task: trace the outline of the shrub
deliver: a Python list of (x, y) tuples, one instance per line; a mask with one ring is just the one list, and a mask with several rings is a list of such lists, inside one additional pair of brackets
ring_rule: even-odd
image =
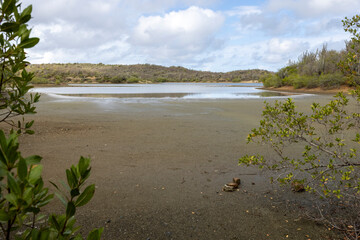
[(285, 80), (288, 82), (296, 89), (303, 88), (312, 88), (319, 87), (319, 81), (317, 76), (311, 76), (301, 75), (295, 74), (297, 75), (291, 75)]
[(138, 78), (133, 76), (129, 78), (125, 81), (128, 83), (137, 83), (141, 80)]
[(267, 74), (260, 77), (260, 81), (263, 82), (265, 88), (266, 87), (273, 87), (277, 88), (282, 86), (282, 81), (280, 77), (274, 74)]
[[(321, 196), (327, 204), (328, 208), (319, 208), (320, 214), (327, 222), (347, 230), (347, 226), (356, 224), (355, 229), (359, 229), (360, 223), (360, 165), (357, 153), (360, 141), (360, 135), (358, 131), (360, 126), (360, 114), (354, 106), (355, 102), (349, 105), (349, 99), (340, 92), (333, 100), (323, 106), (317, 103), (311, 104), (311, 115), (296, 111), (294, 102), (290, 99), (283, 103), (276, 101), (274, 105), (267, 103), (263, 112), (264, 119), (261, 120), (259, 128), (253, 130), (248, 136), (248, 143), (253, 142), (261, 144), (269, 144), (279, 158), (267, 158), (260, 155), (244, 156), (239, 159), (239, 165), (254, 165), (271, 171), (280, 184), (289, 184), (299, 181), (304, 184), (306, 190)], [(289, 146), (303, 146), (303, 153), (297, 156)], [(360, 90), (352, 92), (356, 103), (360, 103)], [(345, 205), (353, 209), (345, 215), (342, 210)], [(326, 210), (331, 207), (331, 211)]]
[[(95, 184), (90, 185), (83, 189), (86, 181), (90, 174), (90, 159), (81, 157), (78, 164), (66, 170), (68, 189), (68, 197), (59, 193), (59, 197), (65, 205), (66, 213), (61, 215), (55, 214), (51, 214), (46, 224), (38, 223), (45, 217), (41, 213), (42, 207), (46, 206), (53, 198), (54, 194), (49, 194), (48, 188), (45, 188), (41, 175), (43, 167), (40, 163), (42, 157), (36, 156), (31, 156), (24, 158), (18, 150), (19, 146), (17, 134), (12, 133), (7, 139), (3, 131), (0, 130), (0, 147), (1, 151), (0, 158), (0, 179), (1, 183), (0, 188), (1, 195), (0, 200), (0, 223), (1, 229), (4, 239), (11, 239), (12, 233), (25, 227), (25, 231), (17, 234), (23, 239), (73, 239), (78, 228), (74, 226), (75, 220), (74, 216), (77, 208), (83, 206), (89, 202), (93, 196), (95, 191)], [(102, 229), (95, 229), (88, 235), (95, 236), (91, 239), (100, 239)], [(81, 235), (77, 235), (75, 239), (82, 239)], [(53, 183), (56, 188), (60, 190), (57, 185)]]
[(50, 83), (48, 79), (40, 77), (34, 77), (31, 81), (31, 83), (36, 84), (48, 84)]
[(127, 81), (126, 77), (115, 76), (111, 78), (110, 82), (113, 83), (123, 83)]
[(324, 74), (320, 76), (319, 81), (320, 87), (324, 89), (329, 89), (338, 88), (343, 84), (344, 84), (346, 80), (344, 76), (342, 74), (338, 73), (336, 74)]
[[(39, 38), (30, 38), (30, 31), (25, 24), (31, 19), (32, 5), (27, 7), (21, 12), (21, 3), (17, 0), (2, 0), (0, 4), (1, 25), (0, 34), (1, 63), (0, 70), (0, 110), (1, 122), (9, 124), (13, 128), (17, 128), (16, 132), (12, 129), (8, 138), (0, 129), (0, 232), (5, 240), (10, 240), (17, 231), (16, 239), (31, 239), (35, 240), (48, 239), (82, 239), (81, 235), (76, 236), (75, 217), (76, 208), (84, 205), (93, 197), (95, 186), (91, 185), (83, 189), (86, 180), (90, 174), (90, 159), (81, 158), (78, 164), (66, 170), (69, 192), (65, 199), (59, 195), (66, 206), (65, 215), (51, 214), (46, 224), (38, 225), (41, 215), (41, 208), (49, 203), (53, 197), (45, 187), (41, 175), (43, 166), (39, 164), (42, 157), (37, 156), (23, 157), (19, 151), (18, 135), (23, 129), (25, 133), (34, 133), (30, 129), (34, 122), (20, 122), (16, 124), (8, 118), (36, 112), (33, 104), (39, 100), (39, 95), (28, 94), (34, 75), (27, 72), (25, 68), (28, 64), (26, 60), (25, 49), (33, 47), (39, 42)], [(102, 229), (95, 229), (89, 234), (88, 239), (100, 239)]]

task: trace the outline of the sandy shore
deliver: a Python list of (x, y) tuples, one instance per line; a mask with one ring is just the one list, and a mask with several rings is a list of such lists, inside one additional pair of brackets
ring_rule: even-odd
[[(35, 120), (34, 128), (36, 135), (21, 137), (23, 155), (37, 154), (43, 156), (44, 174), (45, 181), (65, 180), (65, 169), (78, 160), (80, 155), (92, 157), (92, 175), (89, 181), (96, 184), (97, 188), (93, 200), (77, 212), (78, 223), (83, 225), (82, 232), (86, 232), (95, 227), (105, 227), (103, 239), (266, 239), (326, 239), (330, 232), (322, 226), (300, 217), (281, 201), (271, 201), (276, 191), (256, 169), (238, 167), (237, 160), (240, 156), (257, 152), (271, 154), (266, 148), (255, 145), (246, 145), (245, 139), (250, 130), (258, 125), (264, 100), (186, 101), (153, 102), (145, 103), (124, 103), (112, 104), (100, 98), (98, 103), (86, 101), (60, 101), (44, 95), (37, 107), (38, 114), (30, 117)], [(221, 192), (223, 184), (231, 181), (233, 177), (240, 177), (243, 182), (239, 191), (231, 193)], [(308, 107), (314, 100), (324, 102), (329, 96), (313, 96), (297, 99), (301, 109)], [(62, 205), (55, 199), (48, 208), (54, 211), (61, 211)], [(283, 196), (291, 198), (301, 198), (305, 195), (290, 193), (286, 187)]]
[(284, 86), (282, 87), (276, 88), (272, 87), (266, 88), (264, 87), (260, 89), (262, 89), (274, 91), (286, 92), (297, 93), (319, 94), (324, 95), (334, 95), (338, 93), (338, 92), (349, 93), (349, 91), (356, 89), (346, 86), (340, 86), (339, 88), (329, 89), (326, 90), (319, 87), (315, 88), (303, 88), (295, 89), (294, 87), (290, 86)]

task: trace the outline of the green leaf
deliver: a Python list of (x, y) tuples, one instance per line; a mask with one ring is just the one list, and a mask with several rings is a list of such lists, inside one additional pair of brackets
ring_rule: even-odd
[(30, 166), (33, 165), (38, 165), (41, 161), (42, 157), (41, 157), (37, 155), (32, 155), (34, 156), (30, 156), (26, 158), (25, 157), (26, 164)]
[(66, 173), (68, 185), (71, 187), (69, 188), (72, 188), (76, 186), (76, 181), (72, 173), (69, 169), (66, 169)]
[(99, 240), (101, 239), (101, 235), (104, 229), (102, 228), (98, 228), (100, 229), (95, 229), (90, 232), (87, 238), (87, 240)]
[(39, 202), (37, 206), (40, 207), (42, 207), (48, 204), (49, 203), (50, 203), (54, 196), (54, 194), (49, 194), (51, 195), (48, 195), (43, 199)]
[(73, 198), (79, 195), (80, 193), (78, 188), (74, 188), (76, 189), (72, 189), (70, 193), (72, 198)]
[(34, 120), (33, 120), (29, 122), (28, 121), (25, 125), (25, 128), (31, 128), (34, 122)]
[(17, 198), (15, 194), (14, 193), (10, 193), (10, 194), (5, 195), (5, 199), (9, 202), (15, 206), (17, 206)]
[(18, 48), (31, 48), (35, 46), (39, 41), (39, 38), (28, 38), (24, 40), (18, 45)]
[(75, 204), (72, 202), (68, 202), (67, 205), (66, 210), (66, 214), (67, 218), (69, 218), (75, 215), (76, 209)]
[(60, 191), (59, 186), (58, 188), (57, 184), (53, 183), (55, 182), (49, 181), (56, 189)]
[(12, 175), (13, 174), (9, 173), (7, 175), (8, 182), (8, 186), (11, 192), (16, 193), (14, 194), (18, 195), (22, 192), (21, 191), (20, 187), (16, 180)]
[(82, 236), (79, 234), (72, 239), (73, 240), (83, 240)]
[(12, 23), (6, 22), (2, 24), (1, 27), (1, 31), (9, 33), (12, 32), (17, 32), (19, 29), (19, 24), (17, 23)]
[(2, 5), (2, 12), (6, 14), (10, 14), (14, 8), (15, 6), (16, 1), (14, 0), (4, 0), (3, 4)]
[(49, 222), (52, 223), (57, 231), (61, 231), (61, 228), (57, 220), (55, 215), (51, 215), (49, 219)]
[(32, 9), (32, 5), (30, 5), (24, 9), (21, 14), (22, 15), (20, 16), (31, 15)]
[(31, 184), (35, 184), (41, 177), (41, 175), (43, 167), (42, 165), (35, 165), (31, 168), (29, 176), (29, 181)]
[(25, 133), (31, 135), (33, 135), (35, 132), (32, 130), (26, 130)]
[(20, 158), (20, 160), (18, 164), (17, 170), (19, 178), (23, 181), (27, 176), (27, 167), (26, 160), (22, 158)]
[(6, 221), (10, 220), (10, 216), (3, 210), (5, 209), (1, 209), (0, 212), (0, 222), (8, 222)]
[(56, 192), (55, 193), (55, 194), (58, 198), (64, 205), (65, 207), (67, 204), (67, 203), (64, 197), (60, 194)]
[(25, 23), (29, 21), (31, 19), (32, 5), (29, 5), (28, 7), (24, 9), (24, 10), (21, 14), (20, 19), (20, 23)]
[(93, 196), (95, 192), (95, 184), (91, 184), (93, 185), (88, 186), (80, 195), (76, 201), (75, 204), (75, 206), (79, 207), (84, 205), (88, 203), (91, 199)]
[(80, 158), (78, 166), (81, 177), (84, 178), (86, 177), (85, 174), (87, 170), (88, 169), (90, 164), (90, 160), (89, 158), (85, 158), (81, 156), (81, 158)]

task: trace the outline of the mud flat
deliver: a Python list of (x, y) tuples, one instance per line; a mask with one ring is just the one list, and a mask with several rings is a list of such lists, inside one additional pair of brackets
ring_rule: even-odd
[[(92, 202), (77, 211), (78, 223), (84, 226), (82, 231), (86, 232), (95, 227), (105, 227), (103, 239), (325, 239), (333, 234), (322, 226), (300, 217), (293, 211), (297, 207), (290, 207), (281, 201), (276, 201), (269, 199), (280, 191), (267, 183), (267, 179), (254, 168), (244, 168), (237, 166), (237, 159), (244, 154), (258, 153), (271, 154), (267, 148), (253, 144), (247, 145), (245, 139), (250, 130), (257, 126), (262, 112), (264, 99), (239, 100), (181, 101), (160, 101), (117, 103), (112, 103), (105, 99), (95, 101), (69, 100), (60, 100), (44, 95), (38, 105), (38, 114), (29, 117), (35, 120), (34, 129), (37, 134), (21, 138), (23, 155), (37, 154), (43, 157), (45, 181), (65, 180), (65, 169), (78, 160), (80, 155), (92, 157), (92, 176), (88, 181), (97, 184), (96, 192)], [(313, 101), (325, 102), (330, 96), (314, 95), (295, 99), (301, 109), (308, 108)], [(231, 192), (223, 192), (221, 188), (235, 177), (242, 179), (239, 191)], [(285, 198), (301, 198), (305, 195), (292, 193), (287, 189), (283, 189)], [(48, 208), (59, 212), (63, 205), (55, 199)]]

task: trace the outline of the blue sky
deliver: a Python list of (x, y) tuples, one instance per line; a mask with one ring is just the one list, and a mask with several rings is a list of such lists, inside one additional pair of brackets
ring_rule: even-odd
[(295, 60), (306, 50), (314, 51), (325, 43), (329, 49), (341, 50), (344, 46), (344, 41), (350, 38), (343, 30), (341, 20), (346, 16), (350, 17), (357, 14), (356, 10), (360, 8), (360, 0), (222, 0), (59, 0), (24, 0), (23, 5), (33, 4), (33, 18), (30, 22), (34, 36), (40, 37), (41, 41), (36, 47), (28, 51), (30, 63), (75, 63), (134, 64), (145, 63), (169, 66), (181, 66), (198, 70), (224, 72), (238, 70), (259, 68), (275, 71), (287, 64), (289, 60)]

